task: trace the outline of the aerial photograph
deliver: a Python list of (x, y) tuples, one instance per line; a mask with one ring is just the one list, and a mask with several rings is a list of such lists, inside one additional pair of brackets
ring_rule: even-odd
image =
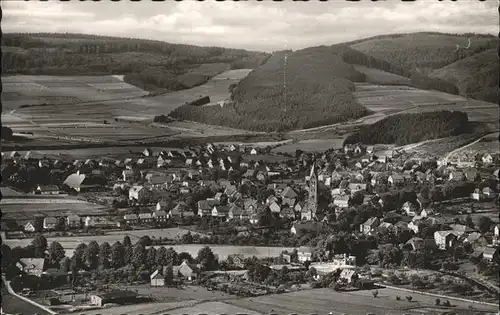
[(10, 1), (1, 1), (1, 271), (1, 315), (500, 315), (500, 181), (499, 0), (335, 1), (212, 1)]

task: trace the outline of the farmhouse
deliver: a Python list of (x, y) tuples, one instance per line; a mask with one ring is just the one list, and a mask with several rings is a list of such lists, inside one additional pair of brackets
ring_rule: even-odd
[(150, 276), (150, 285), (154, 287), (165, 286), (165, 278), (160, 274), (160, 270), (158, 268), (157, 270), (153, 272)]
[(43, 229), (46, 230), (52, 230), (56, 229), (57, 224), (58, 220), (54, 217), (46, 217), (43, 221)]
[(81, 226), (81, 219), (79, 216), (75, 215), (71, 215), (66, 218), (66, 225), (70, 228), (80, 228)]
[(454, 231), (436, 231), (434, 234), (434, 239), (436, 244), (438, 248), (442, 250), (446, 250), (452, 247), (456, 241), (457, 240), (457, 236), (456, 236)]
[(102, 178), (94, 177), (83, 174), (74, 173), (68, 176), (64, 182), (64, 186), (65, 185), (74, 190), (78, 192), (85, 192), (97, 189), (102, 186)]
[(180, 266), (173, 266), (173, 270), (174, 276), (187, 278), (186, 279), (189, 281), (196, 279), (200, 270), (200, 265), (190, 264), (185, 259)]
[(20, 258), (19, 261), (16, 266), (21, 270), (30, 275), (41, 277), (43, 273), (46, 269), (46, 260), (43, 258)]
[(371, 217), (373, 218), (369, 218), (366, 222), (361, 225), (360, 226), (360, 232), (366, 235), (367, 234), (369, 234), (375, 230), (378, 226), (380, 221), (379, 220), (377, 217)]
[(145, 199), (146, 193), (146, 191), (143, 186), (132, 186), (129, 191), (129, 198), (130, 200), (134, 200), (140, 202), (141, 202)]
[(303, 246), (299, 248), (297, 253), (299, 262), (303, 263), (303, 262), (312, 260), (312, 248), (310, 247)]
[(341, 272), (339, 279), (340, 280), (346, 281), (348, 283), (352, 283), (356, 281), (359, 277), (356, 271), (352, 269), (343, 269)]

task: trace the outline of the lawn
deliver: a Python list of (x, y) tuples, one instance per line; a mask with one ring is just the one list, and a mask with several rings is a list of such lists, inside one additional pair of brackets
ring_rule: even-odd
[(127, 286), (128, 291), (129, 290), (135, 291), (142, 295), (152, 296), (157, 302), (177, 302), (191, 300), (199, 300), (208, 301), (226, 299), (231, 298), (231, 295), (218, 291), (209, 291), (203, 287), (197, 286), (167, 287), (169, 288), (161, 287), (152, 287), (148, 284), (144, 285)]

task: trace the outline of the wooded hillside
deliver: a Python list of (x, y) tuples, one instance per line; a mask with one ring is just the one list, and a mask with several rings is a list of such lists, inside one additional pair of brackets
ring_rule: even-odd
[[(427, 74), (435, 69), (441, 68), (456, 61), (489, 49), (498, 46), (498, 38), (492, 35), (472, 34), (455, 34), (429, 33), (424, 33), (400, 34), (378, 36), (347, 43), (350, 47), (374, 57), (387, 61), (392, 64), (403, 68), (409, 71), (416, 70), (423, 74)], [(468, 38), (471, 38), (471, 46), (467, 49), (461, 49), (455, 52), (457, 44), (463, 46), (468, 46)]]
[[(126, 74), (128, 82), (148, 90), (160, 89), (173, 90), (181, 88), (190, 87), (204, 83), (210, 77), (219, 73), (210, 70), (207, 75), (200, 73), (188, 74), (192, 69), (205, 64), (223, 63), (234, 69), (245, 67), (253, 68), (257, 67), (267, 59), (269, 54), (265, 53), (217, 47), (204, 47), (189, 45), (174, 44), (158, 41), (76, 34), (54, 34), (39, 33), (35, 34), (3, 34), (2, 43), (3, 54), (2, 62), (3, 74), (84, 75)], [(160, 69), (154, 71), (152, 67)]]
[(392, 144), (403, 145), (433, 139), (459, 135), (468, 131), (468, 117), (466, 113), (457, 111), (436, 111), (434, 112), (428, 112), (413, 114), (399, 114), (387, 117), (373, 124), (361, 127), (358, 131), (348, 136), (344, 143), (347, 144), (361, 143), (368, 144)]
[(450, 65), (436, 70), (431, 73), (431, 77), (443, 79), (453, 83), (459, 88), (461, 94), (473, 98), (495, 103), (500, 102), (499, 87), (499, 66), (500, 62), (497, 48), (493, 48), (458, 61)]
[[(170, 115), (179, 119), (184, 119), (259, 131), (277, 131), (306, 128), (339, 122), (360, 117), (367, 114), (367, 110), (356, 102), (352, 95), (354, 88), (353, 82), (360, 82), (364, 81), (364, 75), (342, 60), (340, 47), (332, 47), (320, 46), (293, 52), (275, 52), (266, 63), (253, 71), (232, 89), (232, 103), (223, 107), (217, 106), (202, 107), (182, 106), (173, 111)], [(285, 54), (287, 54), (286, 73), (284, 68)], [(286, 93), (284, 86), (286, 76)]]

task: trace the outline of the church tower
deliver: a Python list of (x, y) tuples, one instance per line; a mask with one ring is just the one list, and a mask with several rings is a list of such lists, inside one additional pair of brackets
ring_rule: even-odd
[(318, 179), (314, 163), (313, 163), (310, 174), (309, 186), (308, 205), (308, 209), (310, 212), (311, 219), (315, 217), (318, 205)]

